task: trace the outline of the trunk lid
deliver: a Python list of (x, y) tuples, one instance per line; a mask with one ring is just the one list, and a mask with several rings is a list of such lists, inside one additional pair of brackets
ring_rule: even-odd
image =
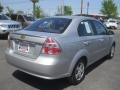
[(14, 53), (25, 56), (32, 58), (37, 58), (40, 54), (42, 47), (44, 43), (48, 36), (49, 37), (55, 37), (53, 38), (60, 36), (60, 34), (50, 33), (40, 32), (30, 31), (24, 30), (23, 30), (13, 33), (10, 35), (11, 39), (11, 45), (14, 52)]

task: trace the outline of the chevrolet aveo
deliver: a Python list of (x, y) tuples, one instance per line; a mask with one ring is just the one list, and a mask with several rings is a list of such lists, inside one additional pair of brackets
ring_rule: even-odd
[(8, 63), (16, 67), (22, 71), (35, 76), (46, 79), (57, 79), (61, 78), (68, 77), (68, 78), (72, 84), (77, 84), (81, 82), (85, 75), (85, 69), (90, 65), (97, 61), (106, 56), (111, 59), (114, 55), (115, 49), (115, 45), (114, 34), (113, 32), (106, 29), (102, 23), (95, 19), (87, 17), (79, 16), (56, 16), (54, 17), (44, 18), (35, 22), (31, 25), (27, 27), (23, 30), (15, 32), (10, 34), (8, 40), (9, 44), (9, 48), (6, 51), (6, 58)]

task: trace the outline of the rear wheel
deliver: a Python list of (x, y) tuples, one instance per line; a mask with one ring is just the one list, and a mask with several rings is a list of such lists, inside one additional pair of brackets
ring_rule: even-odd
[(85, 74), (85, 64), (82, 60), (78, 62), (75, 67), (71, 76), (70, 78), (69, 76), (69, 82), (74, 85), (76, 85), (80, 83), (84, 78)]
[(8, 35), (8, 33), (4, 34), (0, 34), (0, 39), (7, 39)]
[(2, 34), (0, 34), (0, 39), (3, 39), (4, 35)]

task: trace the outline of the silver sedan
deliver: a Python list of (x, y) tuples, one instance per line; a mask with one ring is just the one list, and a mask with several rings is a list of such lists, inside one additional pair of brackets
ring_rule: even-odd
[(40, 20), (37, 21), (23, 30), (12, 33), (9, 36), (9, 47), (6, 51), (6, 58), (8, 63), (16, 67), (22, 71), (35, 76), (46, 79), (57, 79), (61, 78), (68, 77), (68, 78), (72, 84), (77, 84), (81, 82), (85, 75), (85, 69), (90, 65), (102, 58), (102, 57), (106, 56), (111, 59), (114, 55), (115, 49), (115, 45), (114, 34), (113, 32), (106, 29), (102, 23), (95, 19), (81, 16), (56, 16), (54, 17), (44, 18)]

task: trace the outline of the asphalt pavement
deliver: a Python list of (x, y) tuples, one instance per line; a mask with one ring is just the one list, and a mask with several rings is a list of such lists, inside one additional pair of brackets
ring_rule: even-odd
[(5, 55), (4, 52), (7, 47), (8, 47), (7, 40), (5, 39), (0, 40), (0, 90), (120, 90), (120, 31), (115, 30), (116, 45), (116, 51), (115, 56), (114, 58), (110, 60), (102, 59), (89, 67), (87, 70), (85, 79), (78, 85), (74, 86), (69, 84), (66, 79), (52, 80), (46, 80), (35, 77), (27, 74), (20, 71), (8, 64), (7, 63), (5, 59)]

